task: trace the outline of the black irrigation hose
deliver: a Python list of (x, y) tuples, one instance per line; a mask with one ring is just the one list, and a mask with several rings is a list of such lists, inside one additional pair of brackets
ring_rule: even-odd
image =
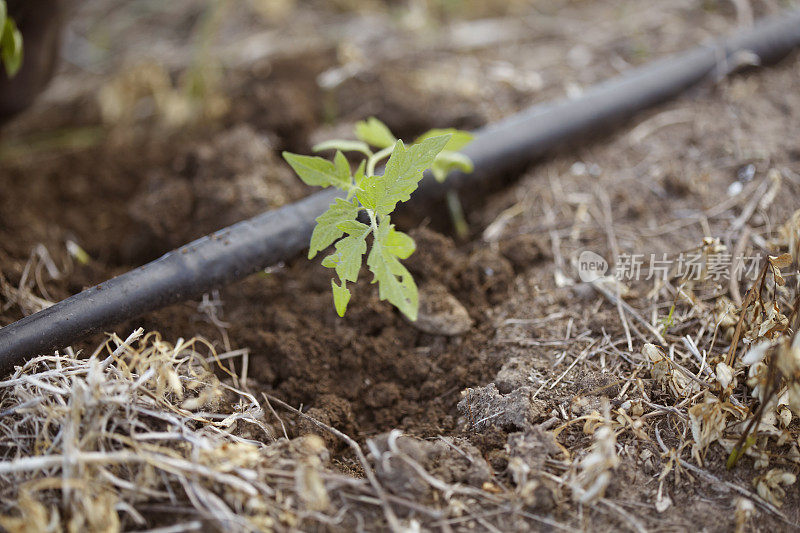
[[(290, 259), (306, 248), (317, 216), (325, 210), (337, 193), (333, 191), (322, 191), (297, 202), (249, 219), (192, 242), (150, 263), (66, 299), (48, 308), (0, 329), (0, 375), (7, 373), (27, 358), (57, 348), (62, 348), (89, 334), (170, 304), (195, 297), (281, 261)], [(446, 188), (471, 186), (523, 163), (531, 161), (557, 146), (609, 127), (652, 105), (659, 103), (712, 76), (722, 77), (740, 62), (740, 54), (746, 52), (763, 64), (775, 62), (800, 45), (800, 10), (793, 10), (765, 21), (735, 37), (698, 47), (686, 53), (657, 61), (592, 88), (578, 98), (536, 106), (477, 132), (476, 140), (463, 151), (475, 162), (475, 173), (450, 175), (446, 186), (426, 177), (416, 195), (425, 198), (443, 197)]]

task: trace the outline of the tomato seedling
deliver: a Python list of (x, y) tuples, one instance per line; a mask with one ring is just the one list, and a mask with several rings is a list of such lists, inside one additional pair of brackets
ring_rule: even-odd
[[(409, 200), (426, 170), (430, 169), (437, 180), (443, 181), (451, 170), (473, 171), (472, 160), (457, 151), (472, 140), (471, 134), (453, 129), (430, 130), (408, 146), (394, 136), (386, 125), (374, 118), (356, 123), (355, 134), (358, 140), (334, 140), (315, 145), (314, 151), (336, 150), (333, 160), (284, 152), (283, 156), (302, 180), (310, 186), (337, 187), (346, 193), (345, 198), (337, 198), (325, 213), (319, 216), (311, 237), (308, 258), (312, 259), (320, 251), (335, 243), (334, 252), (323, 259), (322, 265), (335, 270), (340, 282), (331, 279), (334, 305), (339, 316), (344, 316), (351, 295), (347, 282), (356, 283), (368, 246), (367, 237), (371, 236), (371, 246), (365, 262), (373, 277), (372, 283), (378, 283), (379, 298), (390, 302), (412, 321), (416, 320), (419, 306), (417, 286), (411, 274), (401, 262), (415, 251), (415, 243), (410, 236), (395, 229), (390, 217), (398, 204)], [(343, 152), (354, 152), (364, 156), (354, 172)], [(383, 173), (376, 173), (376, 166), (388, 157)], [(357, 220), (361, 212), (366, 213), (365, 223)]]
[(8, 15), (6, 1), (0, 0), (0, 55), (6, 72), (9, 78), (15, 76), (22, 64), (22, 36), (13, 18)]

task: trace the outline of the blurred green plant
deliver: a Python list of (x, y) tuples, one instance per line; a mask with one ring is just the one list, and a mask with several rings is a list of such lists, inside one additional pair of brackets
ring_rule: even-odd
[(13, 18), (8, 15), (6, 0), (0, 0), (0, 58), (2, 61), (6, 72), (9, 77), (15, 76), (21, 67), (23, 58), (23, 48), (22, 35), (17, 26)]
[[(472, 140), (471, 134), (453, 129), (429, 131), (408, 146), (396, 138), (385, 124), (372, 117), (356, 124), (355, 133), (358, 140), (332, 140), (314, 146), (314, 151), (336, 150), (333, 160), (284, 152), (283, 156), (303, 181), (311, 186), (336, 187), (346, 192), (346, 198), (337, 198), (327, 211), (316, 219), (317, 225), (312, 233), (308, 258), (312, 258), (320, 251), (335, 243), (335, 251), (322, 260), (322, 265), (335, 270), (340, 281), (331, 280), (335, 308), (340, 317), (344, 315), (351, 296), (347, 283), (357, 281), (363, 257), (367, 252), (367, 236), (372, 236), (371, 248), (365, 263), (373, 275), (373, 283), (378, 283), (380, 300), (388, 300), (413, 322), (417, 317), (419, 304), (417, 287), (411, 274), (401, 262), (415, 252), (415, 243), (411, 237), (395, 229), (389, 217), (398, 204), (409, 200), (426, 170), (430, 169), (437, 180), (443, 181), (451, 170), (473, 171), (471, 159), (456, 152)], [(343, 152), (355, 152), (364, 155), (354, 174)], [(388, 157), (383, 173), (376, 173), (376, 165)], [(367, 223), (359, 222), (358, 217), (364, 211)]]

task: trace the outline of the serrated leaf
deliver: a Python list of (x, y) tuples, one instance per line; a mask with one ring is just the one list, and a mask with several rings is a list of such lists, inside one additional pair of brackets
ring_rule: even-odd
[(350, 165), (347, 159), (341, 151), (337, 150), (334, 157), (334, 167), (337, 177), (343, 178), (343, 179), (348, 186), (350, 185)]
[(357, 188), (360, 188), (361, 181), (366, 177), (365, 170), (366, 160), (362, 160), (354, 174), (354, 183)]
[[(372, 248), (367, 258), (367, 264), (374, 277), (373, 283), (377, 282), (379, 286), (379, 299), (388, 301), (395, 306), (413, 322), (417, 319), (419, 303), (417, 287), (410, 273), (400, 262), (398, 256), (393, 252), (397, 251), (398, 241), (404, 241), (400, 232), (395, 232), (394, 236), (390, 238), (393, 228), (387, 216), (381, 222), (375, 235)], [(400, 245), (403, 251), (407, 250), (407, 246)]]
[(22, 36), (13, 19), (6, 17), (2, 33), (0, 37), (0, 54), (8, 77), (14, 77), (21, 67), (23, 55), (23, 47)]
[(471, 159), (462, 153), (447, 150), (443, 150), (437, 157), (431, 168), (432, 173), (435, 179), (439, 182), (444, 182), (451, 170), (459, 170), (466, 173), (471, 173), (474, 169), (474, 165)]
[(346, 282), (342, 282), (341, 286), (337, 285), (335, 281), (332, 278), (331, 282), (334, 301), (335, 308), (338, 316), (343, 317), (346, 311), (351, 295), (350, 290), (346, 286)]
[(375, 117), (370, 117), (365, 121), (360, 121), (356, 123), (355, 129), (355, 133), (358, 138), (369, 145), (374, 146), (380, 149), (386, 148), (395, 144), (396, 139), (387, 126)]
[(474, 135), (469, 132), (452, 128), (446, 128), (442, 129), (432, 129), (422, 135), (415, 140), (415, 144), (430, 138), (443, 135), (451, 135), (450, 140), (444, 148), (447, 151), (459, 151), (474, 140)]
[(331, 140), (314, 145), (312, 150), (316, 152), (328, 150), (340, 150), (344, 152), (355, 151), (362, 153), (369, 157), (373, 154), (369, 147), (365, 142), (352, 140)]
[[(340, 160), (345, 156), (338, 157), (341, 152), (337, 152), (337, 160), (337, 164), (320, 157), (314, 156), (306, 156), (283, 151), (283, 157), (306, 184), (314, 186), (333, 186), (347, 191), (350, 187), (349, 164), (346, 171)], [(346, 158), (344, 162), (346, 165)]]
[(335, 247), (336, 251), (328, 256), (323, 260), (322, 265), (329, 268), (334, 268), (341, 281), (347, 281), (356, 282), (362, 262), (362, 258), (367, 249), (366, 240), (365, 240), (367, 233), (350, 235), (336, 242)]
[(384, 243), (389, 252), (401, 259), (406, 259), (415, 251), (416, 247), (414, 240), (408, 235), (402, 232), (396, 230), (391, 226)]
[(359, 211), (359, 206), (355, 200), (348, 202), (338, 197), (327, 211), (321, 215), (316, 219), (317, 224), (314, 229), (311, 237), (308, 258), (311, 259), (320, 251), (326, 248), (343, 235), (344, 231), (336, 227), (340, 224), (347, 221), (354, 221)]
[(402, 141), (398, 140), (391, 156), (386, 165), (383, 175), (369, 176), (360, 181), (359, 185), (362, 190), (356, 194), (362, 205), (379, 215), (384, 216), (393, 212), (398, 202), (403, 202), (408, 200), (422, 178), (424, 170), (431, 167), (436, 157), (442, 150), (450, 138), (446, 135), (430, 138), (406, 148)]
[(360, 235), (365, 234), (369, 232), (371, 228), (367, 225), (360, 222), (356, 220), (348, 220), (336, 225), (338, 229), (349, 235)]

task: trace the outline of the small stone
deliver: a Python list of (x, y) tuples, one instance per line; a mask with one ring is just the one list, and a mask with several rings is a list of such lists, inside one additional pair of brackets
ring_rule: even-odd
[(658, 497), (655, 503), (655, 507), (658, 513), (662, 513), (666, 511), (673, 503), (671, 499), (668, 494), (659, 493)]
[(418, 317), (413, 324), (416, 328), (424, 332), (439, 335), (454, 336), (466, 333), (471, 327), (473, 322), (464, 306), (441, 284), (434, 282), (429, 282), (421, 287), (419, 293), (420, 303)]

